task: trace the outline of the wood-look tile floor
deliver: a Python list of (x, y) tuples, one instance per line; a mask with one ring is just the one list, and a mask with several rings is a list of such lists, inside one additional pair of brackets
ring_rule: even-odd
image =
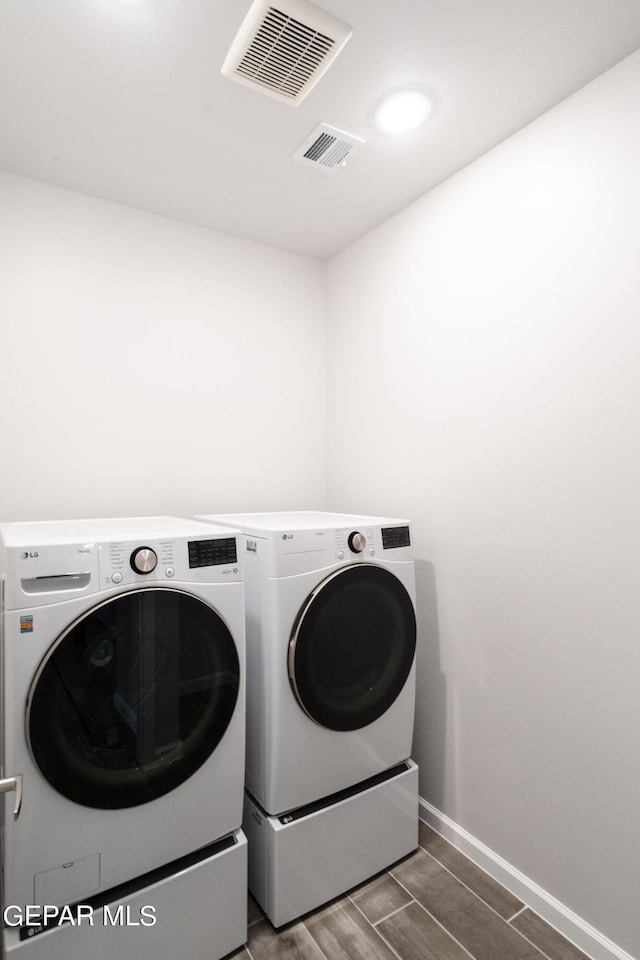
[(254, 901), (250, 898), (248, 943), (231, 956), (236, 960), (397, 960), (545, 960), (589, 960), (584, 954), (425, 824), (421, 822), (419, 849), (388, 870), (329, 904), (277, 930), (271, 924)]

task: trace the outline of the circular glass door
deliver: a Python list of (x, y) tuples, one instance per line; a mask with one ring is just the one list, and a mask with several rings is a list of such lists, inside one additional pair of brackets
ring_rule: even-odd
[(311, 719), (328, 728), (342, 731), (358, 729), (372, 723), (388, 710), (404, 686), (412, 666), (416, 642), (416, 622), (413, 604), (407, 591), (398, 579), (382, 567), (369, 564), (360, 564), (341, 569), (324, 580), (304, 602), (293, 629), (288, 654), (289, 679), (298, 703)]
[(105, 809), (133, 807), (159, 798), (187, 780), (216, 749), (233, 715), (239, 688), (239, 661), (232, 635), (219, 615), (207, 603), (178, 590), (152, 588), (119, 595), (100, 604), (71, 624), (51, 647), (36, 672), (27, 701), (27, 734), (32, 755), (42, 774), (57, 791), (81, 805)]

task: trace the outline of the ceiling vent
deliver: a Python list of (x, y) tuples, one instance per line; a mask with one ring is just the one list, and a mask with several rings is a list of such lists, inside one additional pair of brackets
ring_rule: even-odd
[(320, 123), (293, 155), (293, 159), (327, 172), (335, 172), (346, 165), (351, 156), (366, 142), (360, 138), (324, 123)]
[(274, 6), (266, 0), (254, 0), (226, 57), (221, 72), (229, 78), (284, 102), (294, 105), (300, 103), (331, 64), (351, 36), (352, 28), (306, 0), (281, 0)]

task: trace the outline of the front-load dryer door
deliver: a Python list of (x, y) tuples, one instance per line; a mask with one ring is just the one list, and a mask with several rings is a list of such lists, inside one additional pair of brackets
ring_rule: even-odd
[(44, 778), (61, 794), (75, 802), (92, 808), (117, 809), (138, 806), (164, 795), (186, 781), (211, 756), (231, 720), (238, 696), (240, 666), (234, 641), (223, 619), (207, 603), (177, 589), (151, 588), (118, 595), (94, 607), (69, 626), (51, 646), (35, 674), (27, 699), (26, 730), (31, 753)]
[(290, 683), (298, 703), (309, 717), (324, 727), (342, 731), (359, 729), (375, 721), (387, 711), (403, 689), (412, 667), (416, 643), (416, 620), (412, 600), (400, 580), (384, 568), (373, 564), (359, 564), (339, 569), (321, 582), (306, 600), (295, 622), (288, 650), (288, 667)]

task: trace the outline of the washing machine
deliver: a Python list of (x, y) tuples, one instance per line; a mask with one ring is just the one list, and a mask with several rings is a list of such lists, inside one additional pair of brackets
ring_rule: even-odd
[[(155, 931), (182, 931), (189, 956), (210, 960), (236, 948), (246, 940), (246, 839), (242, 832), (245, 726), (245, 632), (243, 571), (237, 530), (168, 517), (0, 524), (0, 565), (2, 597), (2, 753), (4, 902), (17, 920), (31, 906), (30, 923), (9, 923), (5, 930), (5, 951), (23, 960), (48, 956), (115, 956), (114, 937), (102, 940), (90, 929), (105, 923), (57, 925), (38, 922), (37, 909), (80, 905), (97, 918), (110, 903), (117, 918), (125, 915), (116, 907), (157, 895), (164, 906), (153, 915)], [(195, 944), (194, 909), (209, 935), (201, 949)], [(225, 909), (217, 927), (211, 925), (214, 900)], [(73, 929), (77, 951), (65, 942)]]
[(406, 520), (314, 512), (198, 516), (204, 522), (229, 524), (241, 529), (246, 582), (248, 707), (244, 829), (249, 839), (249, 887), (277, 927), (372, 875), (417, 847), (418, 837), (418, 770), (410, 758), (414, 723), (416, 622), (414, 569), (410, 524)]

